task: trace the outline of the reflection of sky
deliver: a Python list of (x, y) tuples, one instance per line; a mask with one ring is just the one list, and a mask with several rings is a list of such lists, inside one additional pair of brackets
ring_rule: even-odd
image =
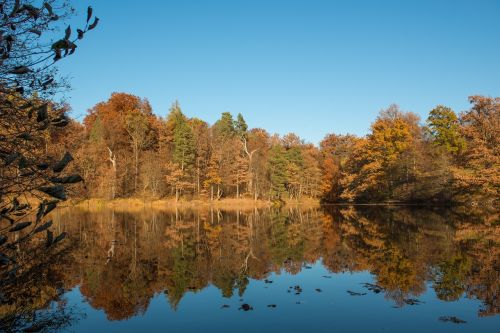
[[(175, 311), (171, 308), (165, 295), (161, 292), (152, 299), (145, 314), (140, 314), (128, 320), (110, 322), (103, 311), (92, 309), (88, 303), (84, 301), (77, 287), (66, 294), (70, 306), (75, 305), (88, 315), (69, 329), (78, 332), (311, 332), (490, 332), (500, 325), (500, 316), (477, 318), (480, 301), (462, 298), (456, 302), (444, 302), (437, 299), (431, 286), (427, 285), (427, 291), (417, 298), (426, 303), (394, 309), (394, 302), (383, 298), (383, 293), (376, 294), (366, 290), (361, 284), (367, 282), (374, 283), (373, 278), (369, 272), (332, 274), (318, 261), (311, 269), (304, 269), (298, 274), (292, 275), (282, 271), (280, 275), (272, 274), (268, 279), (274, 282), (268, 284), (258, 280), (251, 280), (241, 300), (236, 291), (232, 298), (223, 298), (220, 291), (214, 285), (197, 292), (187, 292)], [(468, 322), (465, 324), (444, 323), (437, 320), (441, 316), (456, 316)], [(299, 295), (287, 292), (288, 288), (299, 284), (304, 291)], [(255, 310), (246, 312), (237, 310), (242, 303), (249, 303)], [(365, 296), (350, 296), (346, 291), (367, 292)], [(268, 308), (267, 304), (276, 304), (277, 308)], [(224, 304), (230, 305), (230, 308), (220, 308)], [(317, 292), (315, 288), (320, 288), (323, 292)], [(326, 274), (332, 278), (323, 278)]]

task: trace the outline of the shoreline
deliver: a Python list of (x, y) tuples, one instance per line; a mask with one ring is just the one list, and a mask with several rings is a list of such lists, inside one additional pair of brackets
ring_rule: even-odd
[[(272, 201), (262, 200), (226, 198), (215, 201), (201, 200), (181, 200), (176, 202), (175, 199), (149, 199), (137, 198), (103, 199), (91, 198), (93, 199), (74, 200), (70, 200), (59, 207), (75, 207), (92, 210), (107, 208), (112, 208), (116, 210), (141, 210), (146, 208), (150, 208), (160, 210), (185, 209), (205, 209), (209, 208), (224, 209), (233, 209), (237, 208), (241, 210), (249, 210), (275, 207)], [(319, 199), (306, 198), (299, 201), (291, 200), (285, 201), (283, 207), (288, 207), (299, 206), (307, 208), (313, 208), (321, 206)]]

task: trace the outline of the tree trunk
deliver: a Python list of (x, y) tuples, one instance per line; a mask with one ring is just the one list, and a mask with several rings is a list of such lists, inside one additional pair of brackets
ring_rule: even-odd
[(109, 152), (109, 159), (112, 165), (113, 174), (112, 181), (112, 199), (114, 199), (116, 195), (116, 175), (117, 171), (116, 160), (116, 156), (111, 150), (108, 146), (107, 148)]

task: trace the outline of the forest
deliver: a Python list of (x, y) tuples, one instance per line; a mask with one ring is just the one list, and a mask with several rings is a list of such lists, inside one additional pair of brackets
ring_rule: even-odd
[[(499, 160), (500, 116), (500, 97), (469, 96), (471, 108), (460, 113), (440, 104), (430, 111), (427, 119), (421, 119), (415, 113), (403, 111), (396, 104), (380, 111), (365, 137), (348, 134), (327, 134), (317, 147), (292, 133), (283, 136), (272, 134), (261, 128), (248, 128), (243, 115), (224, 112), (214, 124), (184, 114), (179, 103), (175, 101), (164, 119), (156, 115), (147, 99), (124, 93), (113, 93), (109, 99), (90, 108), (82, 123), (72, 120), (68, 126), (51, 128), (45, 146), (48, 152), (56, 156), (70, 151), (75, 159), (72, 166), (85, 180), (84, 185), (73, 188), (73, 197), (110, 199), (137, 197), (148, 199), (158, 198), (217, 200), (224, 198), (244, 198), (276, 202), (299, 201), (305, 198), (314, 198), (326, 203), (342, 202), (379, 203), (391, 202), (435, 204), (476, 203), (493, 205), (499, 196), (500, 175)], [(61, 114), (69, 110), (69, 106), (53, 105), (53, 113)]]

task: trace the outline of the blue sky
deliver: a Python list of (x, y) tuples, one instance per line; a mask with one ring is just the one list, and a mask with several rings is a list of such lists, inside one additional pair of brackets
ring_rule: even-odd
[(158, 1), (106, 0), (74, 0), (73, 4), (78, 14), (71, 22), (75, 29), (85, 21), (86, 7), (89, 3), (101, 20), (97, 29), (88, 34), (71, 60), (60, 62), (61, 73), (70, 76), (73, 89), (67, 95), (75, 117), (82, 119), (88, 109), (100, 101), (106, 100), (112, 92), (127, 92), (149, 99), (156, 114), (165, 116), (172, 102), (177, 99), (187, 116), (200, 118), (212, 123), (217, 120), (221, 112), (242, 113), (250, 127), (259, 127), (282, 134), (295, 132), (307, 141), (317, 143), (328, 133), (350, 133), (364, 135), (380, 110), (393, 103), (399, 104), (403, 110), (415, 112), (424, 118), (435, 105), (444, 104), (460, 112), (468, 108), (467, 96), (475, 94), (500, 96), (500, 0), (474, 0), (356, 1), (280, 0), (197, 0)]

